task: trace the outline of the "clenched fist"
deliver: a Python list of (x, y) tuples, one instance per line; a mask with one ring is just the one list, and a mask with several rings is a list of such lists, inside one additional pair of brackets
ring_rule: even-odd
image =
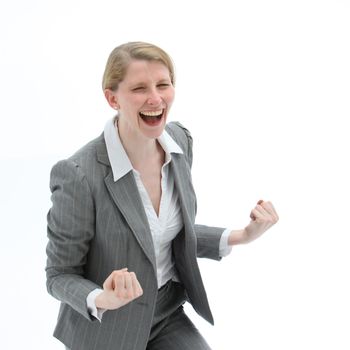
[(254, 240), (260, 236), (273, 225), (279, 220), (277, 213), (274, 207), (271, 202), (267, 201), (259, 200), (256, 206), (252, 210), (250, 214), (251, 222), (242, 230), (235, 230), (230, 232), (229, 239), (229, 244), (232, 245), (246, 243), (250, 242)]
[(142, 295), (143, 291), (140, 285), (134, 272), (129, 272), (126, 267), (123, 269), (114, 271), (108, 276), (103, 285), (103, 292), (96, 297), (95, 302), (97, 308), (108, 310), (114, 310), (119, 308), (127, 304)]

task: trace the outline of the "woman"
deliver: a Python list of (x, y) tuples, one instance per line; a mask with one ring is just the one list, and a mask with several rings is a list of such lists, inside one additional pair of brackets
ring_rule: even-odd
[(195, 224), (196, 200), (191, 180), (192, 139), (188, 131), (179, 123), (166, 123), (174, 97), (174, 69), (170, 58), (163, 50), (151, 44), (140, 42), (123, 44), (113, 50), (108, 60), (103, 79), (103, 90), (109, 105), (118, 111), (117, 116), (108, 122), (102, 135), (85, 146), (71, 157), (56, 164), (51, 173), (52, 207), (48, 213), (47, 284), (49, 293), (62, 302), (54, 335), (70, 349), (129, 350), (211, 349), (201, 335), (184, 313), (182, 305), (187, 300), (203, 318), (212, 323), (212, 317), (196, 258), (205, 257), (218, 260), (230, 251), (230, 246), (248, 242), (258, 237), (279, 219), (272, 203), (259, 201), (251, 213), (251, 222), (242, 230), (231, 230)]

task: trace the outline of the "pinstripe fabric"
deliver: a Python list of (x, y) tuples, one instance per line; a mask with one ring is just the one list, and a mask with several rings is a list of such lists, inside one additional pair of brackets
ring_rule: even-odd
[[(131, 172), (114, 183), (103, 135), (80, 150), (68, 160), (61, 161), (53, 167), (51, 174), (52, 207), (48, 213), (47, 278), (47, 287), (50, 294), (62, 302), (54, 335), (72, 350), (145, 350), (150, 334), (157, 297), (157, 282), (154, 250), (150, 229), (134, 178)], [(191, 183), (192, 141), (188, 131), (178, 123), (170, 123), (167, 127), (168, 132), (185, 152), (174, 156), (171, 165), (181, 205), (184, 222), (184, 227), (175, 239), (173, 245), (175, 264), (190, 301), (197, 312), (210, 322), (213, 321), (195, 255), (219, 260), (219, 242), (223, 229), (194, 225), (196, 206), (195, 194)], [(111, 271), (127, 267), (137, 275), (144, 292), (143, 296), (118, 310), (105, 312), (101, 324), (88, 313), (86, 302), (87, 295), (96, 288), (100, 288)]]
[[(156, 306), (152, 323), (152, 327), (148, 343), (147, 344), (147, 350), (211, 350), (205, 340), (190, 320), (185, 314), (182, 306), (187, 298), (183, 287), (180, 283), (169, 281), (158, 291)], [(70, 350), (67, 346), (65, 350)]]
[(206, 341), (184, 312), (183, 308), (181, 307), (166, 320), (165, 323), (166, 324), (159, 334), (147, 344), (147, 350), (211, 350)]
[(169, 281), (159, 292), (149, 340), (147, 346), (147, 350), (187, 350), (211, 350), (204, 339), (185, 314), (182, 305), (187, 297), (181, 284), (175, 282)]
[[(181, 307), (178, 311), (173, 314), (170, 318), (166, 320), (164, 327), (157, 337), (150, 341), (147, 346), (146, 350), (211, 350), (210, 346), (208, 345), (206, 341), (184, 312)], [(71, 350), (67, 346), (65, 350)]]

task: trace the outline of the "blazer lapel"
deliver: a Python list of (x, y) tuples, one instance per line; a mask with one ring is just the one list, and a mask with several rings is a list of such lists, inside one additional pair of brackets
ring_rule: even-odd
[(213, 324), (213, 317), (211, 313), (207, 297), (199, 269), (197, 259), (197, 246), (194, 228), (196, 209), (196, 199), (194, 190), (192, 185), (190, 169), (183, 155), (172, 155), (172, 169), (174, 176), (175, 185), (178, 193), (184, 221), (184, 229), (174, 241), (174, 252), (176, 259), (176, 264), (180, 278), (185, 287), (191, 303), (194, 308), (204, 319)]
[(113, 179), (111, 171), (105, 179), (105, 183), (113, 199), (132, 231), (141, 247), (152, 264), (156, 273), (156, 262), (152, 236), (147, 218), (137, 187), (133, 174), (130, 172), (116, 182)]
[(108, 166), (109, 166), (109, 171), (104, 181), (109, 192), (113, 200), (124, 217), (132, 232), (136, 238), (139, 244), (150, 261), (156, 274), (157, 273), (156, 266), (155, 252), (153, 242), (152, 236), (147, 217), (138, 191), (137, 184), (131, 171), (115, 182), (113, 178), (113, 174), (111, 170), (104, 140), (97, 152), (98, 161)]
[(187, 220), (193, 225), (195, 220), (196, 210), (196, 199), (194, 190), (191, 181), (191, 175), (190, 170), (182, 154), (172, 154), (172, 159), (170, 163), (171, 167), (174, 177), (175, 186), (178, 193), (180, 204), (185, 222), (185, 224)]

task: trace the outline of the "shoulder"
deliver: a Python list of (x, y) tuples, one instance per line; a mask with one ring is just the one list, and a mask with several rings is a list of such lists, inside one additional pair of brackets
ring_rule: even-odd
[(167, 124), (166, 129), (166, 130), (169, 134), (179, 145), (183, 150), (185, 152), (187, 152), (188, 148), (192, 147), (193, 140), (191, 134), (188, 129), (183, 126), (180, 122), (176, 121)]
[(84, 177), (86, 175), (89, 177), (90, 174), (96, 173), (96, 169), (99, 165), (99, 158), (104, 159), (107, 164), (108, 160), (105, 142), (103, 134), (100, 135), (100, 136), (92, 140), (86, 144), (78, 150), (72, 155), (66, 159), (60, 160), (53, 166), (52, 171), (68, 174), (71, 173), (79, 174)]
[(169, 134), (178, 144), (182, 149), (184, 153), (185, 153), (190, 164), (192, 164), (192, 154), (193, 140), (190, 131), (179, 122), (177, 121), (167, 123), (166, 130)]
[(79, 164), (90, 161), (96, 160), (98, 154), (102, 151), (106, 152), (106, 147), (104, 137), (102, 133), (101, 135), (87, 143), (67, 159), (77, 162)]

